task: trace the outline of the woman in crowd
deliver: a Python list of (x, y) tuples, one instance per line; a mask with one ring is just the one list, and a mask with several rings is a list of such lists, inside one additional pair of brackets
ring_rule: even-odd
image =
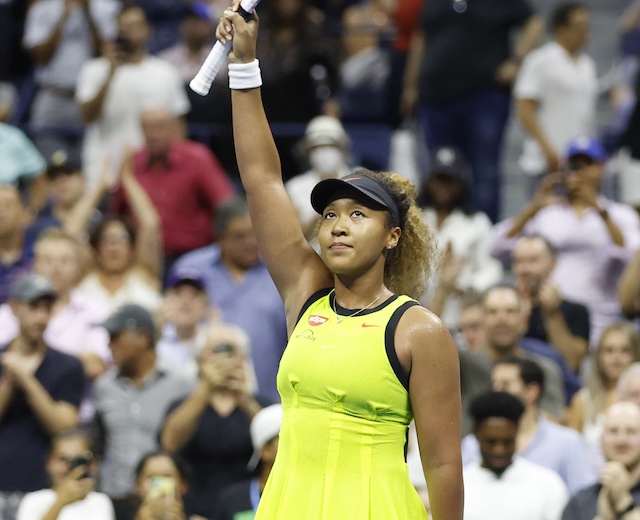
[(604, 414), (608, 407), (619, 399), (617, 386), (619, 378), (626, 368), (633, 363), (640, 360), (640, 336), (631, 323), (627, 322), (619, 322), (609, 326), (603, 331), (593, 356), (594, 361), (591, 372), (586, 384), (573, 398), (567, 411), (566, 424), (582, 433), (593, 457), (593, 461), (597, 468), (601, 468), (604, 462), (600, 447), (600, 438), (602, 431)]
[(184, 497), (189, 485), (187, 471), (187, 467), (183, 461), (171, 454), (161, 451), (156, 451), (145, 455), (136, 468), (136, 495), (141, 503), (135, 515), (135, 520), (207, 520), (197, 515), (190, 515), (188, 509), (184, 503)]
[(449, 147), (438, 149), (432, 159), (428, 176), (423, 185), (417, 201), (423, 209), (425, 217), (436, 235), (439, 249), (443, 254), (440, 270), (437, 277), (432, 278), (429, 290), (423, 299), (428, 308), (441, 317), (450, 330), (457, 330), (459, 326), (460, 302), (461, 298), (470, 293), (480, 293), (499, 282), (502, 276), (502, 268), (499, 261), (489, 255), (487, 242), (492, 225), (487, 214), (474, 210), (471, 195), (471, 169), (459, 150)]
[(209, 517), (213, 511), (219, 491), (224, 487), (249, 477), (247, 466), (253, 452), (250, 434), (250, 421), (265, 403), (258, 401), (253, 395), (256, 385), (255, 375), (250, 361), (249, 338), (240, 328), (220, 324), (212, 326), (207, 336), (206, 344), (198, 357), (199, 383), (195, 390), (184, 400), (177, 401), (169, 407), (168, 414), (161, 436), (161, 444), (168, 452), (180, 454), (193, 470), (193, 478), (187, 501), (196, 513)]
[(234, 9), (227, 9), (217, 29), (218, 40), (234, 42), (228, 71), (232, 93), (234, 138), (240, 173), (263, 258), (285, 303), (290, 340), (279, 367), (278, 384), (284, 411), (278, 454), (257, 511), (256, 519), (356, 520), (374, 517), (389, 519), (427, 519), (425, 508), (410, 481), (403, 455), (408, 425), (414, 416), (434, 520), (461, 520), (463, 500), (460, 447), (460, 392), (459, 365), (453, 340), (440, 320), (413, 300), (423, 292), (435, 243), (415, 202), (415, 190), (410, 182), (397, 175), (360, 170), (342, 179), (327, 179), (318, 184), (311, 195), (313, 208), (323, 216), (318, 233), (319, 255), (307, 243), (283, 184), (279, 158), (263, 108), (259, 87), (262, 82), (255, 52), (258, 22), (255, 16), (247, 23)]
[[(113, 309), (125, 303), (135, 303), (154, 311), (161, 303), (160, 284), (163, 262), (160, 220), (156, 210), (144, 190), (134, 177), (131, 163), (132, 157), (129, 151), (124, 161), (121, 176), (121, 183), (131, 205), (136, 223), (136, 229), (123, 218), (111, 216), (106, 217), (89, 233), (89, 244), (93, 252), (94, 258), (89, 274), (83, 279), (78, 288), (82, 292)], [(97, 206), (107, 190), (108, 184), (101, 181), (97, 188), (87, 196), (82, 205), (85, 210), (77, 213), (87, 215)]]

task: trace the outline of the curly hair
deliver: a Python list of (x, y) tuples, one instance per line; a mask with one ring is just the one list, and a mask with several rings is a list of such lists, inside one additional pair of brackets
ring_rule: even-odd
[[(409, 295), (414, 298), (418, 298), (423, 295), (438, 258), (436, 240), (420, 209), (416, 203), (416, 189), (411, 181), (396, 173), (363, 169), (359, 169), (354, 173), (371, 178), (383, 186), (397, 205), (400, 215), (400, 226), (402, 233), (397, 247), (388, 251), (385, 266), (384, 281), (386, 286), (396, 293)], [(387, 225), (392, 226), (390, 213)]]

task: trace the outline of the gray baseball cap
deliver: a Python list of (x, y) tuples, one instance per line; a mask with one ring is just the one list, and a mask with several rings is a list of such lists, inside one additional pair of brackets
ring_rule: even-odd
[(135, 304), (125, 304), (118, 308), (103, 322), (100, 325), (106, 329), (109, 334), (113, 336), (127, 329), (136, 331), (143, 330), (147, 331), (153, 338), (155, 331), (155, 322), (150, 312), (145, 308)]
[(23, 275), (17, 278), (11, 286), (10, 299), (27, 303), (31, 303), (39, 299), (44, 298), (55, 299), (57, 295), (50, 281), (45, 277), (41, 275), (32, 273)]

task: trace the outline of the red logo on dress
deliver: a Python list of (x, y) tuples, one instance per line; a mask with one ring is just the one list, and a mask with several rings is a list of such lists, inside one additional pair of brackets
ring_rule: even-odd
[(311, 315), (308, 320), (309, 325), (314, 326), (322, 325), (328, 321), (328, 318), (322, 316), (316, 315)]
[(363, 323), (362, 322), (361, 327), (365, 328), (374, 327), (380, 327), (380, 325), (374, 324)]

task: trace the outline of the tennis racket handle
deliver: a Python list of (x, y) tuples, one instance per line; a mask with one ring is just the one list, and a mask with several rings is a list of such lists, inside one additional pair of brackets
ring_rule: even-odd
[[(196, 93), (202, 96), (206, 96), (211, 88), (212, 83), (224, 62), (232, 47), (232, 41), (225, 42), (224, 44), (217, 40), (199, 71), (189, 84), (190, 88)], [(243, 0), (238, 9), (239, 14), (246, 20), (250, 18), (254, 9), (258, 2), (255, 0)]]

